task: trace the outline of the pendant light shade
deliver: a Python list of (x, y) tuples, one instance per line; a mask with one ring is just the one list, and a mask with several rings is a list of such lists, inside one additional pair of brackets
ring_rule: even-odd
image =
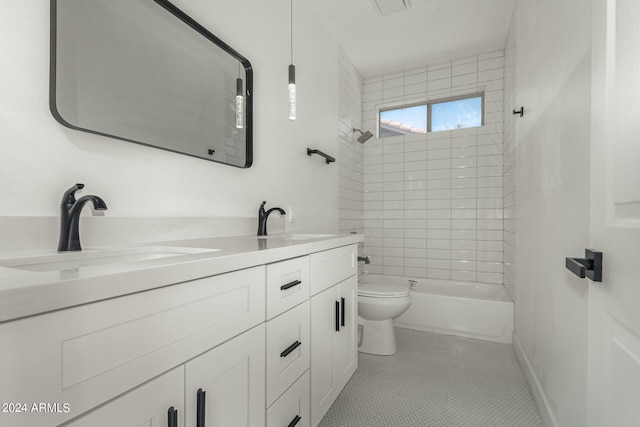
[(237, 78), (236, 83), (236, 128), (240, 129), (244, 128), (244, 105), (243, 86), (243, 82), (241, 78)]
[(291, 8), (290, 16), (291, 20), (290, 34), (291, 42), (291, 62), (288, 68), (288, 116), (289, 120), (296, 120), (296, 95), (295, 72), (295, 67), (293, 64), (293, 0), (290, 0)]
[(289, 66), (289, 73), (288, 96), (288, 112), (289, 120), (296, 120), (296, 96), (295, 73), (295, 66), (291, 63)]

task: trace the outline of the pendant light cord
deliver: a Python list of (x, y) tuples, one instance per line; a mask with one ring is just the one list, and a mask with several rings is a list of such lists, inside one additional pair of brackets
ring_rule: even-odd
[(293, 0), (290, 0), (290, 48), (291, 64), (293, 64)]

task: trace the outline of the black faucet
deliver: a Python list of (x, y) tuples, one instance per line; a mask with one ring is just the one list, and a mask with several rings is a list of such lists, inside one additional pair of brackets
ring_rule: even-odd
[(58, 252), (71, 251), (80, 251), (81, 249), (79, 234), (79, 223), (81, 210), (87, 202), (92, 202), (94, 210), (107, 210), (106, 204), (100, 197), (92, 195), (83, 196), (76, 201), (75, 193), (85, 187), (84, 184), (78, 183), (66, 191), (63, 195), (61, 202), (61, 220), (60, 235), (58, 247)]
[(278, 211), (282, 215), (286, 215), (286, 212), (282, 209), (278, 207), (275, 207), (265, 211), (264, 206), (266, 203), (266, 201), (263, 201), (259, 208), (258, 217), (258, 229), (257, 236), (267, 236), (267, 220), (269, 215), (274, 211)]

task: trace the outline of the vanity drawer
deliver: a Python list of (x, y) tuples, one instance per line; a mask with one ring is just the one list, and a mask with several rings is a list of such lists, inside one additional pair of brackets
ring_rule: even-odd
[(308, 427), (310, 424), (310, 375), (308, 370), (304, 375), (295, 382), (267, 411), (267, 427), (286, 427), (290, 425), (299, 417), (299, 422), (294, 426), (299, 427)]
[(309, 257), (305, 256), (267, 265), (267, 319), (270, 319), (299, 304), (305, 301), (309, 298), (310, 281), (309, 278)]
[(266, 356), (267, 407), (271, 405), (297, 378), (309, 368), (310, 364), (310, 301), (306, 302), (267, 322), (267, 333)]
[[(12, 352), (0, 352), (0, 366), (12, 368), (0, 370), (0, 402), (52, 402), (69, 403), (70, 413), (47, 414), (56, 425), (74, 417), (184, 362), (264, 321), (265, 311), (265, 266), (260, 266), (94, 303), (7, 323), (0, 325), (0, 342)], [(28, 414), (7, 418), (9, 414), (0, 413), (0, 425), (24, 426), (37, 425), (37, 419)]]
[(314, 295), (356, 274), (357, 272), (357, 245), (354, 244), (311, 254), (310, 259), (311, 295)]

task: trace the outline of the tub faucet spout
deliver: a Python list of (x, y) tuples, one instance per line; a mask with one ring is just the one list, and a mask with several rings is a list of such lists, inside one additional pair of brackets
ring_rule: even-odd
[(369, 256), (358, 256), (357, 259), (358, 262), (364, 262), (366, 264), (370, 264), (370, 261)]

